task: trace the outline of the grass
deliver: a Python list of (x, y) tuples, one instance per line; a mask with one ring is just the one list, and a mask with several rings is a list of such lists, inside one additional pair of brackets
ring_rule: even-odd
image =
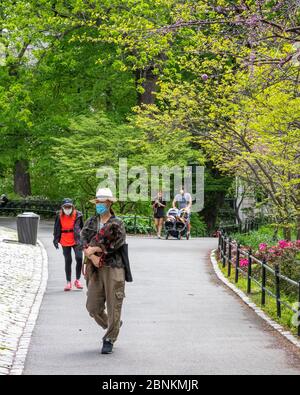
[[(248, 296), (251, 300), (254, 303), (264, 311), (270, 318), (278, 323), (293, 334), (297, 336), (297, 328), (293, 325), (292, 320), (294, 313), (282, 304), (282, 314), (281, 318), (277, 317), (277, 307), (276, 300), (269, 295), (266, 295), (266, 305), (262, 307), (261, 300), (261, 290), (258, 285), (252, 282), (252, 291), (250, 295), (248, 293)], [(228, 268), (223, 268), (222, 264), (223, 263), (219, 262), (219, 266), (223, 274), (227, 278), (240, 289), (247, 295), (247, 278), (240, 273), (239, 281), (236, 285), (235, 280), (235, 271), (233, 267), (231, 276), (228, 278)], [(291, 305), (293, 305), (298, 300), (293, 300), (285, 295), (281, 295), (281, 300)], [(271, 288), (270, 291), (275, 292)]]

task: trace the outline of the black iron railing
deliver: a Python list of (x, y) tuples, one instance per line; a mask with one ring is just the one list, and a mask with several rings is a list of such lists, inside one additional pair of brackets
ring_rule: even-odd
[(16, 216), (27, 211), (33, 212), (40, 215), (44, 218), (51, 219), (55, 217), (57, 210), (54, 208), (39, 207), (37, 206), (25, 205), (27, 206), (17, 206), (19, 207), (14, 206), (4, 207), (0, 207), (0, 216)]
[[(295, 313), (300, 318), (300, 281), (295, 281), (281, 274), (280, 267), (277, 263), (273, 269), (266, 260), (261, 261), (254, 256), (251, 249), (247, 251), (234, 241), (232, 239), (228, 234), (221, 230), (219, 233), (219, 238), (218, 249), (219, 257), (222, 263), (223, 269), (227, 269), (227, 274), (230, 278), (234, 269), (235, 284), (239, 282), (240, 275), (247, 279), (247, 293), (251, 295), (252, 289), (252, 285), (255, 284), (261, 289), (261, 302), (262, 306), (266, 306), (266, 296), (268, 295), (276, 300), (277, 312), (278, 319), (282, 317), (282, 307), (284, 307)], [(298, 296), (298, 304), (297, 308), (292, 306), (282, 298), (282, 282), (284, 281), (294, 288)], [(252, 274), (253, 264), (259, 265), (261, 269), (261, 281), (258, 281)], [(273, 280), (273, 290), (270, 290), (267, 285), (267, 279), (271, 276)], [(246, 269), (240, 265), (241, 259), (246, 259), (247, 261)], [(300, 338), (300, 320), (298, 317), (298, 335)], [(235, 251), (237, 255), (233, 256), (233, 248)]]

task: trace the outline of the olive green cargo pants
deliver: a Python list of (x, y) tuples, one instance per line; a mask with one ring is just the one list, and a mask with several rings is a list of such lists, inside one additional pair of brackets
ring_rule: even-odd
[(103, 339), (108, 340), (114, 343), (117, 339), (119, 334), (120, 328), (121, 313), (123, 302), (125, 295), (125, 270), (122, 268), (113, 268), (105, 266), (93, 272), (90, 276), (87, 283), (88, 286), (87, 301), (86, 307), (91, 317), (95, 319), (96, 323), (104, 329), (108, 329)]

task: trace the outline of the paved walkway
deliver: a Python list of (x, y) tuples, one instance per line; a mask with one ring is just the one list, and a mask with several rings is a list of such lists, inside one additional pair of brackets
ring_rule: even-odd
[[(42, 295), (46, 285), (45, 270), (45, 259), (43, 249), (39, 246), (32, 246), (16, 244), (17, 236), (16, 232), (0, 227), (0, 334), (0, 375), (15, 374), (21, 374), (32, 332), (32, 328), (37, 317)], [(10, 240), (10, 242), (5, 242), (5, 240)]]
[(130, 249), (135, 282), (127, 286), (126, 299), (123, 318), (125, 322), (113, 355), (103, 357), (99, 352), (102, 333), (89, 317), (85, 309), (85, 292), (75, 291), (66, 295), (62, 290), (64, 285), (63, 262), (61, 251), (57, 253), (52, 246), (51, 226), (42, 222), (40, 237), (48, 251), (50, 276), (47, 290), (32, 341), (25, 369), (26, 374), (162, 374), (300, 374), (300, 359), (299, 352), (279, 335), (270, 328), (234, 295), (217, 280), (208, 261), (210, 250), (216, 247), (216, 239), (196, 239), (189, 241), (169, 241), (149, 239), (129, 238)]

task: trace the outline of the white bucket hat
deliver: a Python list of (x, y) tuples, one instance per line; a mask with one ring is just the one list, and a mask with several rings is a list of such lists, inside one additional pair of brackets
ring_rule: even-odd
[(112, 192), (111, 189), (107, 188), (99, 188), (96, 193), (96, 198), (90, 201), (90, 202), (95, 204), (107, 201), (116, 202), (117, 200), (118, 199), (114, 197)]

